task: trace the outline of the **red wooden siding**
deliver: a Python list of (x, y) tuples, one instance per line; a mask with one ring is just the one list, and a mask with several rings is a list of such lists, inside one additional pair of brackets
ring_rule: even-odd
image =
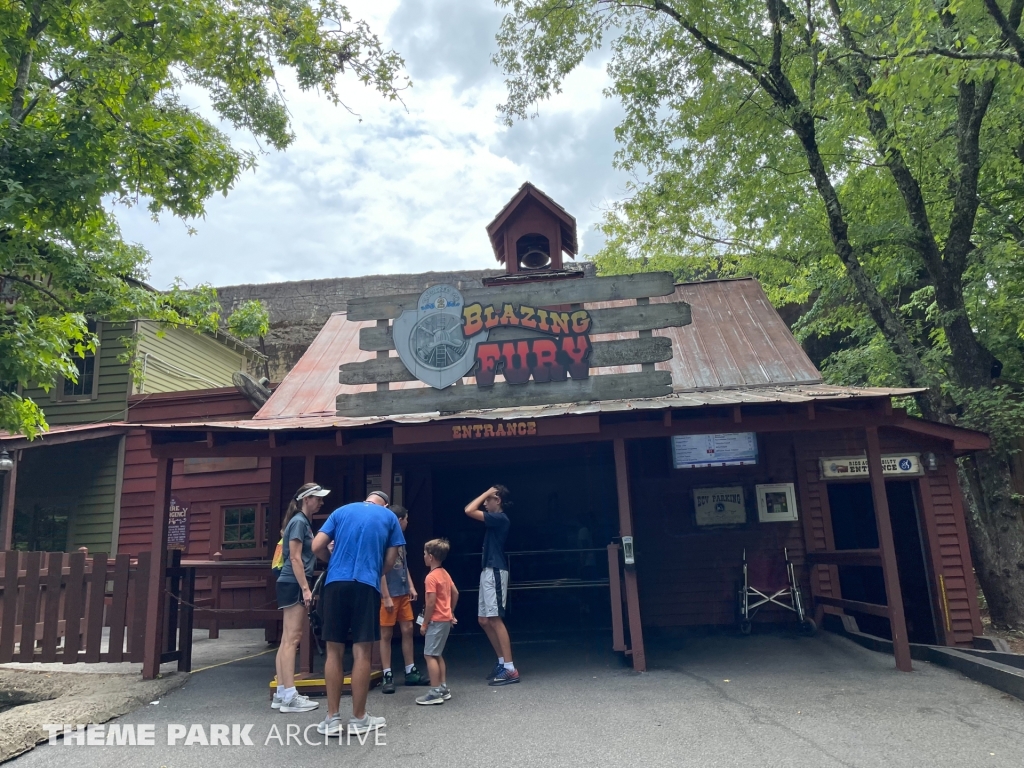
[[(745, 548), (748, 558), (767, 557), (782, 559), (784, 548), (788, 548), (806, 597), (810, 593), (804, 561), (804, 537), (801, 523), (758, 523), (755, 484), (795, 482), (793, 446), (789, 435), (760, 435), (759, 448), (761, 458), (757, 466), (730, 468), (672, 470), (668, 440), (638, 441), (630, 445), (630, 466), (641, 611), (645, 626), (668, 627), (735, 624), (737, 620), (737, 590), (742, 578), (742, 555)], [(692, 488), (743, 485), (748, 523), (734, 528), (700, 529), (694, 523)], [(796, 614), (768, 605), (757, 614), (755, 622), (794, 622)]]
[[(942, 445), (894, 431), (883, 431), (880, 436), (882, 453), (909, 451), (917, 453), (934, 452), (940, 462), (937, 471), (927, 471), (918, 486), (922, 528), (935, 530), (940, 552), (932, 552), (927, 530), (923, 530), (927, 566), (933, 580), (942, 574), (950, 613), (948, 630), (939, 586), (935, 583), (932, 596), (933, 611), (949, 644), (971, 646), (973, 636), (981, 633), (980, 616), (959, 487), (956, 482), (954, 459), (944, 452)], [(799, 437), (797, 459), (802, 482), (798, 485), (798, 503), (802, 513), (808, 517), (813, 539), (809, 551), (833, 548), (829, 521), (827, 483), (819, 478), (818, 457), (864, 454), (866, 447), (864, 435), (859, 431), (805, 433)], [(813, 581), (817, 594), (840, 598), (836, 567), (816, 566)], [(835, 613), (839, 610), (826, 607), (825, 611)]]
[[(270, 459), (261, 458), (256, 469), (184, 474), (182, 461), (175, 462), (172, 490), (175, 496), (190, 507), (189, 547), (184, 553), (185, 559), (207, 559), (220, 548), (220, 509), (238, 503), (256, 503), (260, 508), (269, 501)], [(129, 432), (126, 443), (118, 552), (135, 555), (149, 548), (152, 528), (151, 519), (155, 482), (156, 464), (146, 444), (144, 430)], [(245, 419), (257, 410), (237, 391), (231, 388), (133, 397), (129, 399), (129, 421), (136, 423), (177, 422)]]

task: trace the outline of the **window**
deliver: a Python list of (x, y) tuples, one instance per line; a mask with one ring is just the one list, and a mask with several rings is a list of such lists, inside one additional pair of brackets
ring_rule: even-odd
[(93, 387), (95, 375), (96, 358), (94, 352), (86, 352), (85, 358), (77, 357), (73, 358), (78, 372), (78, 381), (74, 382), (65, 378), (63, 392), (65, 397), (91, 397), (93, 393)]
[(222, 542), (222, 548), (227, 550), (248, 549), (255, 549), (260, 541), (257, 536), (257, 506), (228, 507), (223, 510), (224, 518)]
[[(84, 357), (72, 354), (72, 360), (78, 371), (77, 382), (65, 378), (58, 387), (58, 400), (86, 400), (95, 399), (98, 395), (98, 380), (99, 366), (95, 351), (86, 351)], [(98, 324), (90, 320), (88, 324), (89, 332), (98, 336)]]

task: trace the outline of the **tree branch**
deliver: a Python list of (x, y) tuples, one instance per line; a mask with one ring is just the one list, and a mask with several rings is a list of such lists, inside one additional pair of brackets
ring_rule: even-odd
[(947, 267), (948, 277), (959, 282), (962, 276), (968, 254), (972, 248), (971, 240), (979, 204), (978, 183), (981, 168), (980, 147), (980, 130), (995, 88), (995, 81), (990, 79), (979, 84), (969, 81), (962, 82), (959, 87), (958, 101), (956, 190), (951, 214), (950, 228), (943, 254)]
[(70, 311), (67, 305), (62, 302), (55, 294), (33, 281), (11, 274), (1, 274), (0, 279), (5, 281), (9, 280), (23, 284), (30, 287), (39, 292), (49, 297), (62, 310), (66, 312)]
[(1019, 0), (1015, 0), (1011, 7), (1011, 18), (1016, 17), (1013, 23), (1003, 12), (996, 0), (983, 0), (986, 9), (998, 27), (1005, 43), (1016, 51), (1018, 59), (1018, 63), (1024, 66), (1024, 40), (1016, 29), (1020, 23), (1022, 10), (1024, 6)]

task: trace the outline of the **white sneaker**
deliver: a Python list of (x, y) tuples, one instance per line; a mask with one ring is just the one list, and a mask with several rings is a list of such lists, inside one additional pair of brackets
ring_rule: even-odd
[(386, 726), (386, 719), (383, 717), (377, 717), (366, 714), (362, 719), (350, 718), (348, 724), (348, 735), (361, 735)]
[(321, 735), (330, 736), (341, 736), (343, 727), (341, 715), (337, 714), (332, 716), (330, 715), (317, 725), (317, 730)]
[(288, 700), (281, 703), (279, 711), (283, 713), (306, 712), (318, 708), (319, 702), (314, 701), (303, 695), (297, 693)]

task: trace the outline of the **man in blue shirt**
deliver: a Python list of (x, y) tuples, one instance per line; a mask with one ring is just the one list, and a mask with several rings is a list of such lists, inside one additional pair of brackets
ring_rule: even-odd
[[(318, 732), (325, 735), (343, 735), (342, 719), (339, 711), (343, 680), (343, 662), (345, 645), (351, 632), (353, 659), (351, 686), (353, 711), (346, 731), (352, 735), (360, 735), (385, 726), (385, 718), (371, 716), (366, 712), (372, 644), (379, 639), (380, 584), (382, 574), (391, 569), (405, 540), (398, 519), (387, 507), (389, 500), (385, 492), (373, 491), (365, 501), (345, 505), (335, 510), (321, 528), (313, 542), (313, 551), (322, 559), (329, 559), (322, 595), (324, 614), (323, 636), (327, 646), (325, 676), (328, 698), (328, 716), (318, 726)], [(328, 550), (333, 541), (333, 551)]]
[(506, 509), (512, 505), (509, 491), (504, 485), (497, 485), (490, 488), (468, 504), (464, 511), (471, 518), (485, 523), (485, 531), (482, 556), (482, 569), (478, 597), (478, 620), (488, 637), (498, 657), (496, 666), (487, 677), (493, 687), (518, 683), (520, 678), (512, 660), (509, 634), (503, 620), (507, 603), (508, 577), (508, 562), (504, 549), (510, 525)]

